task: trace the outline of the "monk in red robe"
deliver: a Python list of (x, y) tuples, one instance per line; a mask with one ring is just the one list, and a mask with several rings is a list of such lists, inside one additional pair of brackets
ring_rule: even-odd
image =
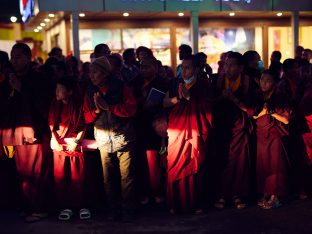
[(176, 89), (169, 89), (172, 91), (176, 90), (176, 92), (167, 93), (163, 103), (165, 107), (173, 107), (169, 113), (168, 130), (168, 135), (169, 139), (168, 146), (168, 167), (167, 171), (168, 175), (167, 194), (168, 204), (171, 212), (202, 212), (203, 205), (202, 198), (202, 191), (203, 183), (202, 183), (204, 164), (209, 147), (211, 128), (211, 102), (209, 96), (210, 92), (209, 85), (206, 80), (203, 80), (197, 77), (199, 70), (199, 62), (192, 56), (183, 60), (182, 65), (182, 74), (183, 82), (177, 83)]
[(16, 153), (15, 155), (16, 167), (20, 182), (22, 197), (22, 208), (28, 215), (25, 221), (30, 222), (37, 221), (47, 216), (47, 193), (50, 186), (49, 180), (49, 176), (51, 161), (51, 150), (49, 146), (50, 131), (47, 120), (51, 94), (50, 84), (45, 75), (31, 68), (31, 50), (25, 43), (18, 43), (13, 46), (11, 53), (11, 61), (14, 72), (10, 74), (8, 90), (8, 95), (3, 104), (9, 114), (3, 117), (3, 121), (2, 132), (3, 136), (2, 141), (3, 145), (16, 145)]
[(289, 161), (282, 138), (289, 133), (286, 126), (289, 122), (289, 118), (291, 113), (289, 105), (282, 100), (274, 88), (279, 79), (279, 74), (270, 70), (265, 70), (262, 74), (260, 81), (260, 92), (257, 93), (257, 99), (255, 107), (254, 119), (256, 119), (257, 152), (257, 174), (257, 191), (263, 195), (263, 197), (258, 203), (259, 206), (265, 209), (278, 208), (281, 204), (279, 198), (287, 194), (287, 183), (289, 167)]
[[(154, 199), (156, 203), (164, 203), (164, 198), (165, 188), (164, 184), (165, 178), (165, 171), (160, 163), (161, 159), (161, 155), (159, 153), (163, 145), (162, 142), (162, 137), (158, 134), (153, 125), (158, 117), (163, 113), (161, 94), (167, 92), (167, 85), (164, 79), (159, 76), (157, 60), (153, 57), (143, 58), (140, 64), (140, 75), (129, 83), (133, 88), (135, 97), (138, 104), (138, 110), (135, 116), (134, 121), (137, 135), (136, 154), (137, 165), (136, 172), (138, 179), (138, 183), (140, 186), (140, 197), (142, 197), (140, 202), (143, 206), (148, 203), (150, 199)], [(160, 94), (159, 98), (155, 97), (155, 93), (152, 92), (153, 90)]]
[[(56, 98), (52, 103), (50, 108), (49, 121), (51, 132), (51, 148), (53, 149), (54, 163), (54, 174), (55, 188), (58, 205), (62, 210), (59, 216), (59, 220), (69, 220), (73, 214), (72, 208), (81, 208), (83, 204), (84, 161), (84, 155), (81, 144), (84, 136), (85, 128), (82, 109), (82, 100), (79, 100), (76, 96), (77, 88), (73, 77), (64, 77), (57, 82), (56, 91)], [(84, 208), (80, 210), (80, 218), (85, 219), (90, 218), (90, 211)]]
[(302, 100), (299, 104), (299, 113), (301, 113), (304, 117), (306, 121), (306, 128), (307, 126), (305, 133), (303, 133), (303, 138), (305, 143), (306, 151), (307, 155), (311, 162), (312, 162), (312, 107), (311, 103), (312, 99), (312, 87), (310, 87), (305, 90)]
[(231, 199), (237, 209), (243, 209), (246, 205), (242, 198), (247, 196), (250, 188), (250, 154), (249, 139), (252, 126), (247, 115), (247, 110), (252, 92), (255, 88), (254, 83), (250, 78), (243, 73), (243, 58), (241, 54), (236, 52), (230, 52), (227, 57), (224, 67), (224, 73), (219, 76), (217, 83), (217, 97), (214, 109), (214, 117), (216, 129), (217, 143), (217, 153), (221, 169), (221, 175), (219, 200), (215, 203), (215, 207), (221, 209), (225, 207), (226, 199)]
[[(297, 197), (302, 200), (307, 199), (307, 195), (305, 185), (305, 181), (309, 170), (307, 163), (308, 162), (303, 139), (302, 136), (306, 131), (306, 126), (304, 126), (305, 121), (305, 117), (303, 116), (302, 111), (298, 111), (299, 102), (300, 103), (304, 93), (305, 83), (306, 83), (302, 76), (302, 72), (300, 70), (299, 63), (294, 59), (286, 59), (283, 63), (283, 76), (277, 87), (278, 92), (282, 95), (286, 102), (290, 103), (291, 109), (294, 110), (290, 120), (289, 127), (289, 135), (286, 139), (287, 141), (286, 145), (290, 161), (292, 166), (291, 171), (291, 188)], [(305, 100), (302, 104), (304, 104)]]
[(312, 89), (311, 80), (306, 86), (304, 90), (303, 96), (298, 106), (297, 112), (298, 116), (298, 117), (301, 121), (302, 125), (302, 132), (301, 134), (304, 144), (305, 166), (306, 164), (305, 170), (305, 174), (304, 183), (306, 190), (310, 192), (311, 190), (311, 176), (312, 154), (312, 107), (311, 103), (312, 99)]

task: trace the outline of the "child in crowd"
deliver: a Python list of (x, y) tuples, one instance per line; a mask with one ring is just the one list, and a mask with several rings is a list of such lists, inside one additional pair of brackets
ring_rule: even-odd
[(271, 70), (265, 70), (262, 74), (260, 81), (260, 91), (257, 96), (255, 114), (253, 117), (256, 121), (257, 151), (257, 161), (256, 165), (257, 183), (257, 190), (265, 196), (257, 204), (264, 209), (270, 209), (279, 207), (281, 205), (279, 197), (285, 195), (287, 190), (286, 181), (287, 181), (288, 165), (288, 159), (283, 142), (283, 137), (288, 134), (286, 126), (289, 122), (290, 110), (284, 100), (281, 100), (281, 98), (275, 90), (275, 87), (279, 79), (279, 74)]
[[(56, 196), (58, 204), (62, 210), (59, 215), (59, 220), (69, 220), (73, 214), (72, 208), (81, 208), (83, 200), (84, 163), (84, 154), (80, 145), (84, 136), (85, 128), (82, 111), (82, 102), (77, 99), (75, 91), (76, 89), (75, 80), (71, 77), (64, 77), (57, 82), (56, 91), (56, 97), (50, 108), (49, 123), (52, 134), (51, 141), (51, 147), (53, 151), (54, 161), (54, 176)], [(80, 219), (87, 219), (92, 218), (89, 209), (80, 209)]]

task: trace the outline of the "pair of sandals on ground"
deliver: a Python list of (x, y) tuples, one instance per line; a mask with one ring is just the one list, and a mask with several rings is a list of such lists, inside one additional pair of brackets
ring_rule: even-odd
[[(265, 196), (258, 201), (258, 206), (264, 209), (272, 209), (280, 207), (282, 205), (277, 196), (273, 195), (271, 196)], [(247, 207), (246, 203), (241, 200), (238, 196), (234, 196), (233, 199), (233, 203), (235, 208), (238, 209), (243, 209)], [(220, 198), (214, 205), (217, 209), (224, 209), (226, 205), (226, 202), (224, 198)]]
[(258, 206), (264, 209), (272, 209), (280, 207), (282, 205), (277, 196), (273, 195), (269, 196), (265, 196), (258, 201)]
[[(61, 211), (58, 217), (59, 220), (63, 221), (67, 221), (71, 219), (74, 214), (74, 212), (70, 209), (65, 209)], [(82, 220), (86, 220), (91, 218), (91, 213), (89, 209), (88, 209), (82, 208), (84, 209), (80, 209), (79, 214), (79, 218)]]

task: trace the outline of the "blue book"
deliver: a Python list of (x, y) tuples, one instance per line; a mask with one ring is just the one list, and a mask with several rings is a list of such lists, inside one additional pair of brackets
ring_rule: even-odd
[(152, 88), (149, 93), (146, 99), (146, 100), (145, 104), (153, 106), (158, 105), (162, 103), (164, 96), (165, 98), (165, 93), (157, 89), (153, 88)]

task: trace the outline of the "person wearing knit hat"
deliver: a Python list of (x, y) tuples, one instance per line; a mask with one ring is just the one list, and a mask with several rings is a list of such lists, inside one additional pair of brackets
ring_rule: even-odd
[[(134, 192), (133, 149), (135, 141), (135, 133), (131, 120), (136, 112), (136, 101), (130, 88), (125, 85), (122, 81), (113, 76), (111, 66), (106, 57), (99, 57), (93, 61), (90, 67), (90, 76), (92, 84), (87, 90), (84, 102), (84, 116), (87, 124), (94, 123), (94, 135), (100, 152), (102, 164), (105, 190), (107, 197), (107, 204), (110, 210), (109, 220), (116, 221), (122, 218), (125, 221), (131, 219), (133, 214), (135, 201)], [(118, 170), (121, 177), (114, 175)], [(121, 195), (119, 188), (121, 188)]]
[(96, 59), (92, 62), (92, 65), (96, 66), (102, 71), (107, 73), (111, 73), (112, 67), (111, 69), (111, 65), (106, 56), (101, 56), (103, 57), (100, 57)]

